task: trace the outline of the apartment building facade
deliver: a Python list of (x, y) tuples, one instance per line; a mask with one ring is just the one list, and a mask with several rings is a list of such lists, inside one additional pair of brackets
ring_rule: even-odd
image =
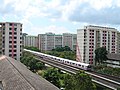
[(120, 54), (120, 32), (118, 30), (117, 35), (117, 53)]
[(117, 30), (115, 28), (103, 27), (99, 26), (95, 26), (89, 25), (90, 26), (85, 26), (84, 29), (78, 29), (77, 32), (77, 45), (78, 47), (76, 51), (77, 57), (81, 57), (79, 58), (80, 60), (78, 61), (84, 62), (90, 64), (94, 64), (95, 52), (94, 54), (95, 49), (101, 47), (105, 47), (106, 49), (109, 53), (117, 53)]
[(75, 34), (63, 33), (63, 35), (59, 35), (52, 33), (48, 33), (44, 34), (39, 34), (38, 37), (38, 45), (39, 49), (45, 51), (55, 49), (57, 47), (63, 47), (68, 46), (72, 49), (70, 50), (76, 50), (76, 45), (77, 35)]
[(25, 46), (32, 47), (30, 46), (37, 47), (38, 47), (38, 37), (36, 36), (32, 36), (26, 35), (22, 38), (25, 38), (23, 39), (24, 41), (23, 42), (25, 48)]
[(22, 51), (22, 24), (21, 23), (11, 22), (0, 22), (1, 37), (2, 39), (2, 50), (1, 50), (3, 55), (9, 56), (17, 60), (20, 60), (20, 58)]
[(2, 54), (2, 25), (0, 25), (0, 54)]

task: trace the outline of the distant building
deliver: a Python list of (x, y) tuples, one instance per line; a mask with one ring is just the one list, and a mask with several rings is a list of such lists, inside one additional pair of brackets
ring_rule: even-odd
[(54, 48), (58, 47), (62, 47), (62, 43), (63, 39), (62, 41), (62, 35), (55, 35), (55, 43)]
[[(21, 23), (11, 22), (0, 22), (0, 40), (1, 38), (0, 43), (0, 47), (2, 50), (1, 51), (3, 55), (9, 56), (15, 59), (20, 60), (21, 53), (22, 47), (22, 24)], [(2, 47), (1, 45), (2, 43)]]
[(30, 46), (37, 47), (38, 47), (38, 37), (37, 36), (33, 36), (25, 35), (24, 38), (24, 48), (25, 46), (32, 47)]
[(22, 44), (24, 47), (25, 39), (24, 41), (25, 37), (29, 34), (25, 33), (22, 33)]
[(39, 34), (38, 37), (39, 49), (42, 50), (46, 50), (44, 51), (49, 50), (51, 50), (56, 48), (57, 47), (63, 47), (68, 46), (73, 50), (77, 49), (76, 48), (76, 44), (77, 36), (78, 35), (74, 34), (63, 33), (63, 35), (59, 35), (52, 33), (48, 33), (44, 34)]
[(48, 33), (44, 34), (39, 34), (38, 37), (38, 44), (39, 42), (38, 46), (39, 44), (39, 49), (43, 51), (50, 50), (54, 49), (55, 43), (55, 34), (53, 33)]
[(120, 54), (110, 53), (107, 55), (108, 60), (107, 58), (107, 61), (105, 61), (107, 65), (108, 66), (120, 68)]
[(96, 48), (102, 47), (106, 47), (106, 50), (110, 53), (117, 53), (117, 30), (115, 28), (103, 27), (99, 26), (95, 26), (89, 25), (90, 26), (85, 26), (84, 29), (78, 29), (77, 32), (77, 47), (78, 45), (77, 54), (77, 58), (79, 55), (81, 60), (79, 61), (91, 64), (95, 63), (94, 62), (95, 54), (94, 52)]
[(62, 36), (63, 40), (62, 38), (63, 43), (62, 44), (63, 47), (68, 46), (72, 49), (70, 50), (76, 50), (76, 46), (77, 36), (76, 34), (65, 33), (64, 32)]
[(2, 52), (2, 25), (0, 25), (0, 55)]
[(118, 30), (117, 35), (117, 53), (120, 54), (120, 32)]

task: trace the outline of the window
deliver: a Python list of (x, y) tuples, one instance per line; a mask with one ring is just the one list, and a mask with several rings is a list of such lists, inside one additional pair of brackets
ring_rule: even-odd
[(12, 43), (12, 41), (9, 41), (9, 43)]
[(17, 56), (15, 53), (14, 56)]
[(12, 33), (13, 32), (9, 32), (10, 36)]
[(12, 30), (12, 28), (9, 28), (9, 30)]
[(17, 50), (14, 50), (15, 53)]
[(15, 40), (14, 43), (17, 43)]
[(17, 31), (17, 28), (14, 28), (14, 31)]
[(9, 50), (9, 52), (12, 52), (12, 50)]
[(10, 23), (9, 26), (12, 26), (12, 23)]
[(15, 48), (18, 46), (14, 45), (14, 49)]
[(12, 48), (12, 45), (9, 45), (9, 48)]
[(17, 34), (17, 32), (14, 32), (14, 34)]
[(15, 26), (17, 26), (16, 22), (14, 25)]

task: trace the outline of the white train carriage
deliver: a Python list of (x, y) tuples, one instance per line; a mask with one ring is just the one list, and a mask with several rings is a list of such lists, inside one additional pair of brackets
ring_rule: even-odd
[(38, 52), (25, 49), (24, 50), (32, 53), (36, 55), (37, 55), (42, 58), (54, 60), (59, 62), (62, 63), (72, 66), (85, 70), (91, 70), (91, 65), (89, 64), (79, 62), (71, 60), (58, 57), (46, 54)]

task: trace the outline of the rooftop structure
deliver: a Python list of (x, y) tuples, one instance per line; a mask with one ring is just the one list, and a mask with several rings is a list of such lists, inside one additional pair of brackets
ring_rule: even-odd
[(38, 75), (34, 73), (27, 69), (27, 67), (18, 61), (15, 60), (9, 57), (5, 56), (1, 56), (0, 59), (0, 89), (3, 90), (59, 90), (58, 88), (49, 82)]

